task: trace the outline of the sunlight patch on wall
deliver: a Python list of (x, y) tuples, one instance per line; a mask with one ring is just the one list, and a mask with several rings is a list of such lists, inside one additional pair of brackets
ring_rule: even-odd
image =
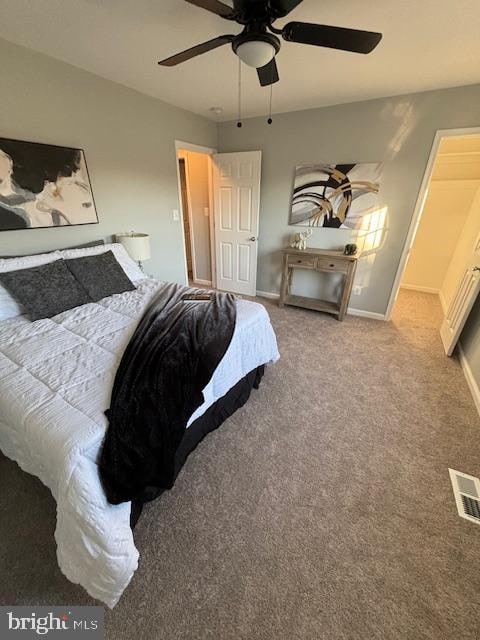
[(357, 235), (356, 242), (360, 258), (358, 262), (355, 283), (356, 287), (363, 288), (369, 286), (372, 271), (378, 252), (384, 245), (388, 229), (388, 207), (384, 206), (367, 215), (362, 219), (362, 223)]

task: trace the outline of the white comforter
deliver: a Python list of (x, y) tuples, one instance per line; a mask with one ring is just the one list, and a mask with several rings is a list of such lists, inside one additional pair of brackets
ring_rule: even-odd
[[(158, 283), (149, 278), (141, 282), (136, 291), (113, 296), (66, 312), (55, 317), (32, 323), (21, 317), (0, 322), (0, 449), (24, 470), (39, 477), (50, 489), (57, 502), (57, 523), (55, 535), (59, 567), (68, 579), (83, 586), (90, 595), (113, 608), (137, 569), (138, 556), (129, 523), (131, 504), (127, 503), (116, 506), (108, 504), (100, 483), (96, 461), (107, 425), (104, 412), (109, 405), (110, 393), (119, 359)], [(274, 333), (264, 306), (238, 299), (236, 328), (229, 348), (204, 392), (205, 402), (190, 419), (189, 424), (247, 373), (261, 364), (275, 361), (279, 357)]]

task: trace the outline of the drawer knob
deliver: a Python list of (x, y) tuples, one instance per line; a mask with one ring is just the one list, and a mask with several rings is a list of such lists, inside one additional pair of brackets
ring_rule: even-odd
[(333, 268), (335, 265), (333, 264), (328, 265)]

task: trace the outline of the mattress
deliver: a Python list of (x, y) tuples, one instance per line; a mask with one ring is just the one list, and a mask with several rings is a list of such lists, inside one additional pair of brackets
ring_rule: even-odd
[[(57, 503), (57, 519), (55, 535), (59, 567), (68, 579), (83, 586), (91, 596), (113, 607), (130, 581), (137, 567), (139, 555), (135, 546), (129, 520), (131, 504), (112, 505), (107, 502), (101, 486), (96, 462), (107, 425), (104, 412), (109, 406), (110, 394), (119, 360), (145, 308), (161, 283), (149, 278), (140, 282), (136, 290), (117, 295), (67, 311), (52, 318), (32, 323), (22, 316), (0, 322), (0, 449), (24, 470), (38, 477), (51, 491)], [(274, 362), (279, 358), (275, 336), (265, 308), (257, 303), (239, 299), (237, 303), (237, 321), (231, 344), (204, 391), (204, 403), (190, 418), (189, 425), (250, 371), (264, 363)]]

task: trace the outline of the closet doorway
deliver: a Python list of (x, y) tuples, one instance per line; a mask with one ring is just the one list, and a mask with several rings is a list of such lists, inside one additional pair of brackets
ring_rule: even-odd
[(397, 300), (398, 287), (404, 290), (401, 300), (419, 308), (423, 304), (426, 309), (438, 307), (438, 328), (446, 355), (451, 355), (480, 292), (480, 129), (437, 132), (419, 195), (409, 238), (406, 244), (389, 307), (389, 314)]

